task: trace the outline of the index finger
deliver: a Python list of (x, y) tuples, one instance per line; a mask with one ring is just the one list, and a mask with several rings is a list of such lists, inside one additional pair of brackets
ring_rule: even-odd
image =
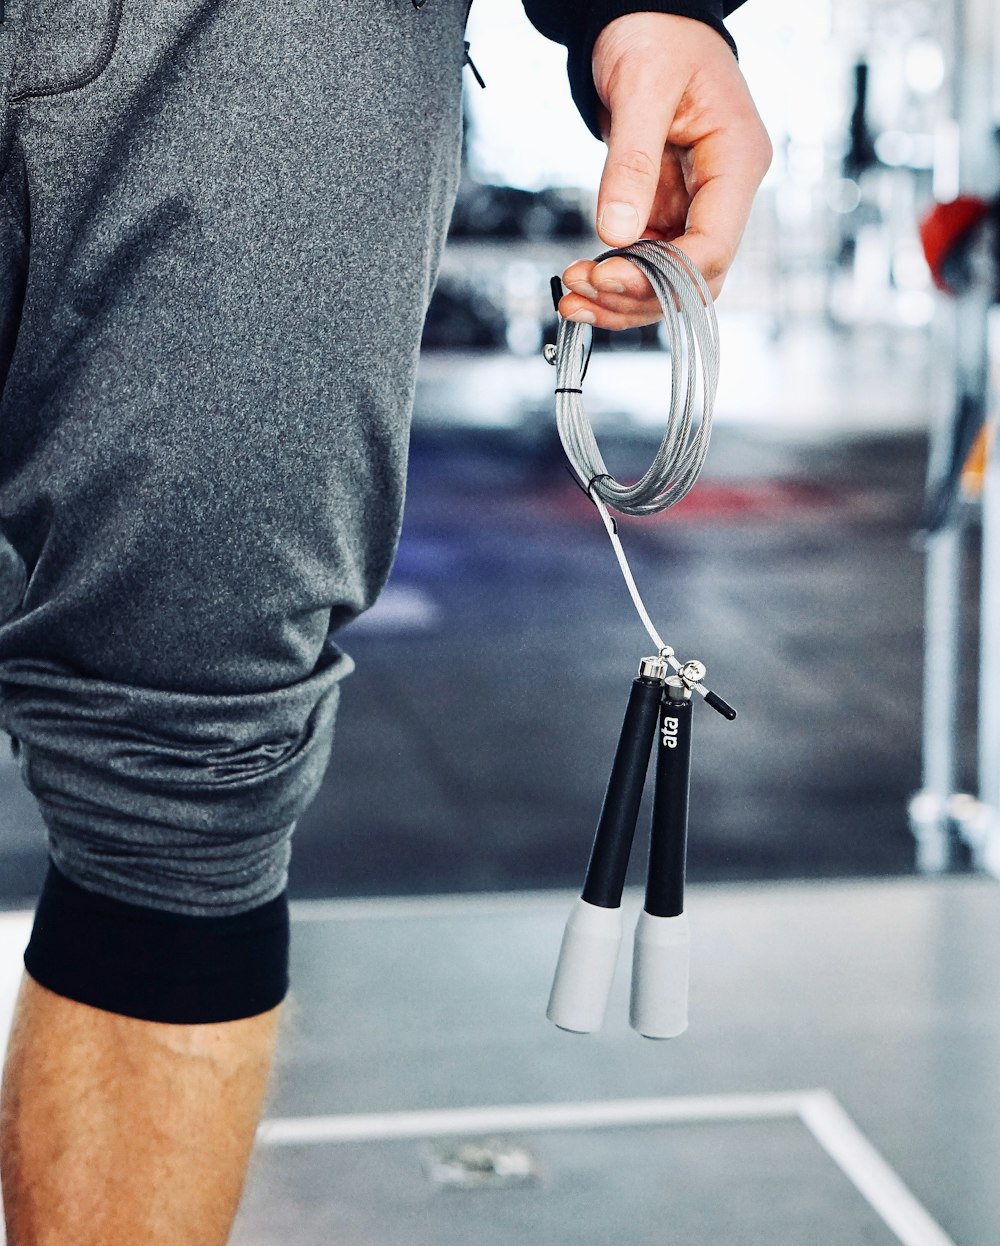
[(620, 257), (598, 262), (595, 258), (578, 260), (567, 267), (562, 276), (563, 281), (569, 288), (593, 298), (592, 291), (607, 294), (623, 294), (637, 300), (655, 299), (653, 288), (642, 272), (628, 260)]

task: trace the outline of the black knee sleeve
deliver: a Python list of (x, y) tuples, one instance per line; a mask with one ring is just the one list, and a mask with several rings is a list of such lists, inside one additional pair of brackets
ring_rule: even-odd
[(156, 1022), (190, 1024), (228, 1021), (264, 1013), (280, 1003), (288, 989), (289, 919), (286, 892), (246, 913), (217, 917), (191, 916), (156, 910), (101, 895), (76, 885), (50, 863), (24, 959), (27, 971), (35, 981), (57, 994), (113, 1013)]

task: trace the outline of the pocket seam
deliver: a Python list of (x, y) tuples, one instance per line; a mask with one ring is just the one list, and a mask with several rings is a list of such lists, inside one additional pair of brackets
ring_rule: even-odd
[(33, 100), (55, 97), (80, 90), (94, 83), (109, 66), (119, 42), (124, 0), (109, 0), (109, 8), (105, 31), (100, 48), (92, 60), (69, 78), (63, 80), (51, 79), (37, 84), (16, 88), (8, 92), (7, 101), (10, 106), (15, 107)]

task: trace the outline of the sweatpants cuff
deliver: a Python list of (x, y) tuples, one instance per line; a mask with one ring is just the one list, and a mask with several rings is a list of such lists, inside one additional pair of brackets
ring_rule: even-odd
[(29, 974), (40, 985), (64, 997), (120, 1015), (161, 1023), (196, 1024), (234, 1020), (264, 1013), (280, 1003), (288, 991), (289, 912), (286, 892), (247, 913), (218, 917), (197, 917), (147, 908), (84, 889), (67, 878), (50, 862), (23, 962)]

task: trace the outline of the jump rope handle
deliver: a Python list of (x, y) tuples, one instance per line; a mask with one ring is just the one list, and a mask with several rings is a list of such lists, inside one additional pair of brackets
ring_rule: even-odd
[(681, 679), (673, 675), (665, 680), (656, 753), (655, 785), (645, 904), (635, 930), (630, 1021), (632, 1028), (648, 1038), (673, 1038), (687, 1030), (690, 939), (684, 900), (692, 734), (692, 694)]
[(644, 659), (638, 676), (633, 682), (581, 896), (575, 903), (566, 925), (547, 1010), (548, 1019), (561, 1029), (582, 1033), (597, 1031), (602, 1025), (616, 967), (623, 930), (621, 903), (628, 863), (650, 755), (660, 713), (666, 667), (661, 658)]
[(564, 933), (547, 1010), (548, 1019), (564, 1030), (587, 1034), (602, 1028), (623, 935), (621, 901), (650, 753), (656, 750), (655, 785), (645, 904), (635, 930), (630, 1024), (646, 1038), (675, 1038), (687, 1029), (690, 938), (684, 906), (692, 731), (692, 694), (682, 678), (666, 675), (668, 667), (662, 658), (644, 659), (638, 676), (633, 682), (581, 897), (573, 905)]

